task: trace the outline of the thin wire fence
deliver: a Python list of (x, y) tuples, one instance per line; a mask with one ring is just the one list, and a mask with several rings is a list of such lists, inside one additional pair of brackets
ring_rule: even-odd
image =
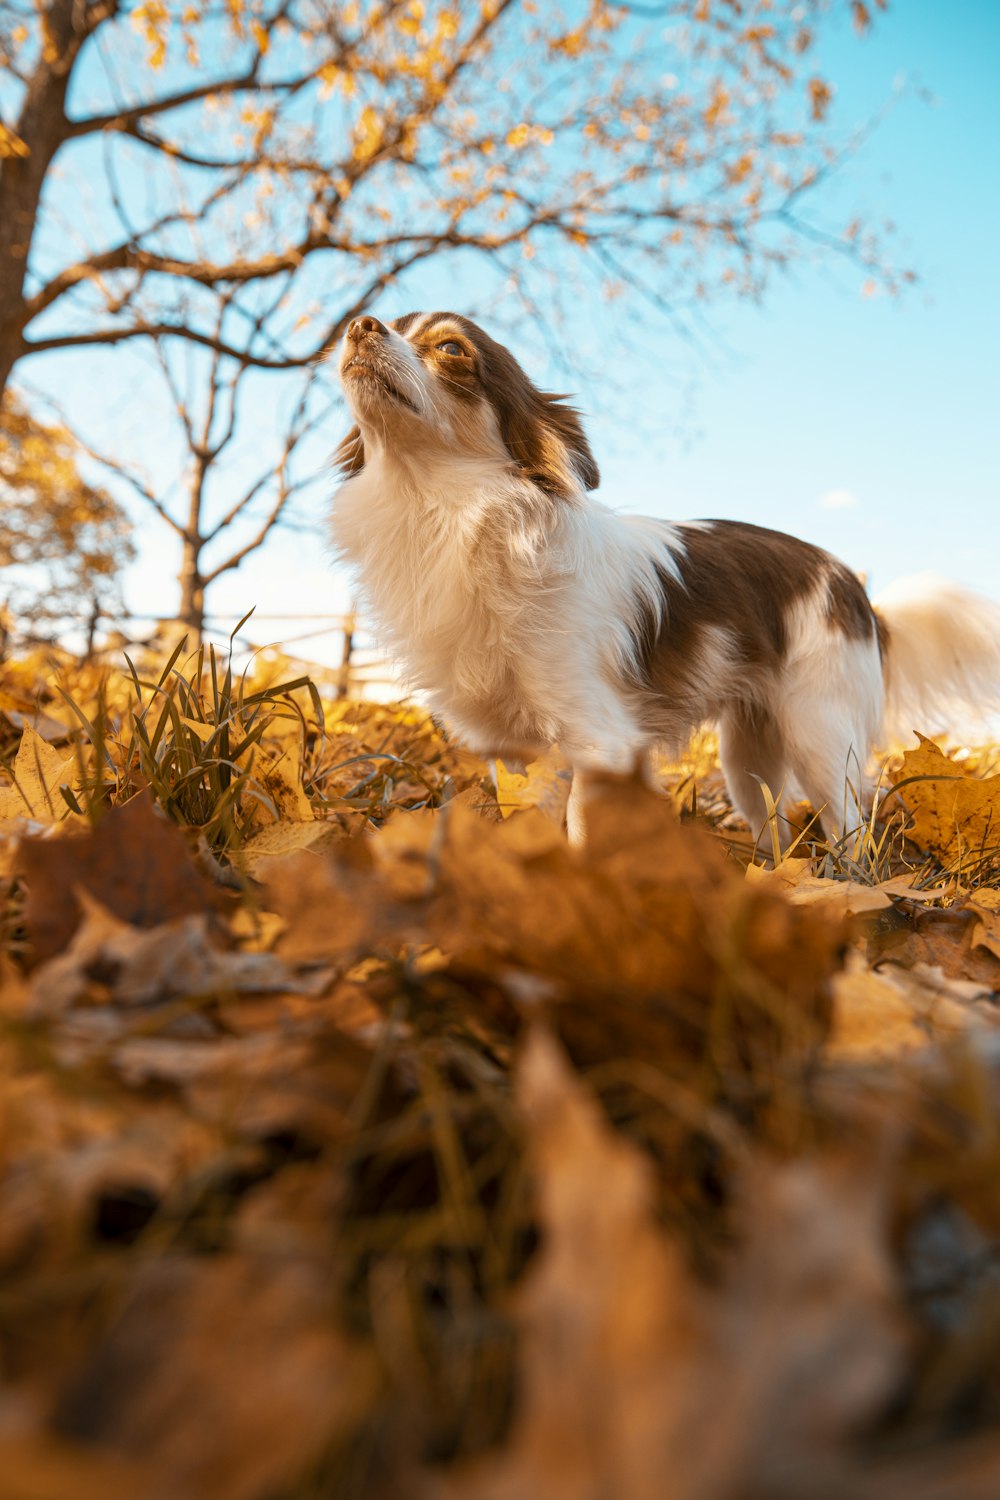
[[(363, 620), (353, 611), (334, 613), (253, 613), (248, 619), (234, 614), (207, 613), (201, 638), (228, 653), (231, 641), (235, 657), (244, 662), (257, 655), (277, 653), (340, 698), (373, 698), (381, 700), (403, 696), (403, 687), (391, 663), (381, 654)], [(88, 620), (58, 635), (61, 643), (67, 643), (89, 659), (109, 662), (120, 661), (123, 654), (168, 654), (191, 628), (183, 621), (150, 614), (94, 609)], [(51, 634), (27, 628), (4, 636), (8, 654), (14, 650), (54, 644)], [(331, 643), (326, 649), (319, 649), (324, 641)]]

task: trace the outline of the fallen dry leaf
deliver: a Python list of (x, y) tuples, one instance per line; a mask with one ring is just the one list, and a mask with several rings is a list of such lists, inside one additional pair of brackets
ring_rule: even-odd
[(135, 1500), (147, 1492), (150, 1472), (142, 1461), (129, 1462), (49, 1435), (4, 1436), (0, 1433), (0, 1471), (3, 1500), (71, 1500)]
[(925, 974), (887, 964), (874, 971), (857, 951), (851, 953), (845, 968), (833, 981), (834, 1020), (824, 1051), (829, 1060), (875, 1061), (947, 1040), (968, 1029), (977, 1018), (959, 1002), (969, 996), (952, 986), (943, 974), (929, 984)]
[(318, 851), (329, 846), (342, 836), (335, 825), (315, 819), (309, 821), (289, 819), (273, 822), (253, 833), (241, 846), (239, 853), (240, 863), (256, 878), (266, 877), (266, 862), (271, 859), (285, 857), (304, 850)]
[(846, 1474), (843, 1444), (893, 1392), (901, 1373), (906, 1337), (888, 1251), (879, 1173), (860, 1174), (847, 1158), (779, 1167), (762, 1161), (747, 1167), (740, 1194), (741, 1247), (715, 1287), (700, 1286), (653, 1219), (649, 1164), (612, 1133), (548, 1035), (532, 1034), (518, 1071), (518, 1098), (528, 1129), (528, 1157), (537, 1186), (543, 1246), (514, 1302), (520, 1328), (521, 1397), (506, 1449), (440, 1483), (440, 1500), (504, 1500), (541, 1495), (548, 1500), (661, 1500), (735, 1500), (748, 1494), (806, 1494), (813, 1470)]
[(515, 811), (529, 807), (536, 807), (560, 827), (565, 825), (567, 805), (572, 784), (572, 772), (568, 763), (558, 750), (553, 748), (546, 754), (526, 764), (522, 770), (520, 766), (509, 766), (502, 760), (496, 761), (497, 779), (497, 801), (503, 817), (508, 817)]
[(887, 959), (905, 968), (920, 964), (941, 968), (951, 979), (964, 979), (1000, 994), (1000, 959), (986, 946), (977, 945), (976, 938), (981, 929), (979, 914), (971, 904), (956, 904), (947, 908), (925, 907), (909, 918), (905, 913), (886, 913), (886, 920), (868, 931), (865, 954), (872, 965)]
[(337, 1333), (327, 1317), (328, 1273), (322, 1261), (284, 1262), (230, 1255), (216, 1258), (168, 1257), (138, 1270), (117, 1323), (93, 1353), (62, 1400), (58, 1423), (64, 1434), (99, 1445), (147, 1465), (148, 1481), (134, 1493), (134, 1500), (267, 1500), (302, 1479), (333, 1443), (349, 1434), (364, 1417), (375, 1393), (375, 1371), (370, 1356)]
[(973, 936), (973, 946), (984, 948), (1000, 959), (1000, 890), (981, 888), (969, 899), (969, 909), (974, 912), (978, 920)]
[(375, 941), (379, 933), (389, 924), (388, 915), (377, 902), (370, 874), (371, 858), (364, 846), (338, 852), (338, 859), (302, 852), (285, 858), (261, 861), (257, 873), (264, 882), (263, 906), (282, 920), (284, 926), (275, 943), (276, 952), (289, 961), (343, 961)]
[(33, 1004), (39, 1014), (55, 1014), (80, 1001), (94, 982), (118, 1005), (142, 1005), (186, 996), (291, 991), (319, 994), (330, 979), (328, 972), (318, 971), (301, 978), (280, 958), (270, 953), (221, 950), (210, 941), (210, 917), (203, 912), (182, 917), (149, 929), (122, 922), (81, 889), (76, 896), (84, 917), (65, 951), (36, 968), (30, 985)]
[(877, 888), (889, 896), (904, 898), (922, 904), (931, 904), (944, 898), (954, 897), (960, 889), (956, 881), (950, 880), (930, 887), (916, 887), (913, 883), (916, 874), (902, 874), (881, 882)]
[(61, 785), (72, 786), (76, 778), (77, 764), (74, 752), (54, 748), (30, 726), (26, 724), (12, 770), (13, 775), (12, 786), (0, 786), (0, 821), (29, 817), (43, 823), (60, 822), (73, 815), (60, 792)]
[(555, 825), (534, 809), (521, 813), (495, 828), (469, 814), (446, 816), (426, 862), (435, 882), (422, 927), (428, 939), (466, 969), (493, 972), (506, 967), (552, 982), (571, 1004), (552, 1018), (578, 1060), (596, 1062), (586, 1035), (599, 1013), (613, 1032), (652, 1025), (660, 1043), (688, 1061), (705, 1060), (721, 1071), (759, 1068), (763, 1078), (783, 1051), (804, 1059), (824, 1034), (829, 1010), (829, 978), (839, 963), (845, 930), (839, 920), (797, 906), (750, 883), (700, 828), (679, 824), (665, 799), (624, 786), (610, 789), (591, 811), (588, 844), (579, 856), (569, 849)]
[(890, 894), (881, 886), (870, 886), (846, 879), (840, 880), (817, 877), (812, 872), (812, 860), (803, 858), (788, 858), (774, 868), (768, 869), (755, 865), (748, 866), (746, 874), (748, 881), (760, 887), (784, 894), (794, 903), (802, 905), (821, 905), (833, 915), (844, 917), (886, 908), (892, 905)]
[(297, 736), (285, 740), (272, 750), (257, 751), (254, 766), (255, 778), (273, 804), (274, 812), (259, 801), (255, 803), (248, 827), (265, 828), (279, 821), (311, 823), (315, 818), (315, 810), (303, 787), (300, 742)]
[(1000, 843), (1000, 776), (982, 778), (971, 775), (930, 740), (918, 734), (919, 747), (905, 754), (893, 782), (897, 786), (913, 777), (926, 778), (901, 787), (900, 795), (912, 817), (909, 835), (921, 848), (941, 856), (954, 856), (963, 851), (974, 856), (986, 849), (995, 850)]
[(24, 916), (31, 944), (30, 963), (38, 964), (64, 951), (82, 917), (75, 891), (82, 888), (122, 921), (149, 928), (180, 916), (223, 907), (225, 897), (207, 881), (190, 857), (184, 834), (155, 810), (147, 792), (108, 812), (94, 831), (62, 840), (22, 839), (14, 863), (28, 888)]

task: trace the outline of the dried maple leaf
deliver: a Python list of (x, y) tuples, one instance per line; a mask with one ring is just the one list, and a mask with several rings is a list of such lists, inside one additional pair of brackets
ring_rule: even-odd
[(969, 775), (958, 762), (950, 758), (932, 741), (918, 734), (919, 747), (904, 754), (901, 767), (894, 779), (912, 819), (909, 835), (921, 848), (942, 856), (952, 856), (964, 851), (974, 856), (986, 849), (996, 849), (1000, 843), (1000, 776), (981, 778)]
[(290, 961), (340, 960), (360, 952), (391, 926), (391, 892), (374, 890), (370, 872), (371, 858), (365, 845), (353, 848), (351, 842), (337, 850), (338, 858), (325, 859), (306, 852), (261, 861), (256, 870), (265, 883), (264, 906), (284, 921), (286, 927), (276, 941), (276, 951)]
[(645, 1030), (647, 1045), (726, 1068), (768, 1067), (783, 1049), (803, 1055), (822, 1038), (829, 1014), (829, 977), (840, 964), (844, 932), (842, 923), (751, 885), (703, 830), (679, 824), (665, 800), (623, 785), (609, 788), (590, 814), (588, 845), (578, 856), (551, 822), (532, 809), (495, 828), (460, 810), (445, 815), (426, 863), (434, 885), (423, 927), (430, 941), (467, 968), (496, 973), (508, 968), (552, 982), (557, 996), (573, 1001), (552, 1018), (579, 1062), (598, 1062), (633, 1029), (623, 1052), (634, 1055)]
[(24, 879), (27, 890), (24, 918), (31, 942), (30, 964), (37, 964), (64, 951), (81, 921), (81, 909), (74, 890), (83, 888), (119, 919), (143, 927), (156, 926), (178, 917), (223, 906), (223, 895), (208, 882), (191, 859), (183, 833), (154, 810), (149, 793), (142, 793), (122, 806), (111, 809), (95, 830), (76, 838), (59, 840), (21, 839), (14, 861), (15, 869)]
[(908, 969), (920, 964), (940, 968), (949, 979), (973, 981), (988, 990), (1000, 991), (1000, 959), (980, 939), (982, 913), (971, 902), (966, 905), (955, 905), (946, 909), (926, 908), (911, 921), (902, 913), (887, 914), (887, 920), (867, 934), (867, 956), (871, 964), (888, 960)]
[(77, 766), (75, 754), (52, 746), (29, 725), (24, 729), (13, 767), (11, 786), (0, 786), (0, 820), (28, 818), (44, 823), (59, 822), (72, 815), (60, 791), (61, 786), (75, 782)]
[(522, 767), (518, 764), (509, 766), (502, 759), (496, 762), (497, 786), (497, 800), (502, 816), (507, 817), (517, 810), (529, 807), (537, 807), (561, 827), (564, 823), (572, 781), (572, 772), (564, 757), (555, 749)]

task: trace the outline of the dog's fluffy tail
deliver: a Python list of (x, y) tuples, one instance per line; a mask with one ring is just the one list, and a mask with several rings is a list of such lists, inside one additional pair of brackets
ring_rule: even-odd
[(885, 701), (882, 739), (885, 744), (913, 743), (913, 731), (962, 738), (996, 734), (1000, 709), (1000, 604), (927, 572), (892, 584), (873, 601), (876, 614), (887, 628), (887, 648), (884, 659)]

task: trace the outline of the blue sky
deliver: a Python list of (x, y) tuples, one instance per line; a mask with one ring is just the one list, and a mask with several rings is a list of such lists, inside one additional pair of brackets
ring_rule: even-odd
[[(929, 0), (907, 0), (879, 19), (874, 34), (860, 45), (844, 34), (825, 49), (826, 73), (837, 81), (837, 115), (844, 125), (863, 120), (905, 77), (909, 88), (845, 175), (836, 197), (896, 223), (893, 255), (919, 272), (920, 282), (900, 300), (861, 297), (862, 277), (852, 270), (800, 272), (775, 287), (763, 307), (736, 306), (715, 320), (733, 355), (699, 377), (693, 416), (700, 435), (689, 443), (665, 436), (650, 456), (615, 447), (615, 433), (598, 429), (609, 497), (656, 513), (732, 516), (795, 532), (840, 554), (877, 587), (895, 577), (930, 567), (1000, 597), (1000, 380), (998, 376), (1000, 199), (995, 152), (1000, 136), (1000, 100), (994, 83), (1000, 59), (1000, 5), (980, 0), (944, 6)], [(932, 92), (934, 104), (917, 97), (918, 85)]]
[[(658, 321), (642, 337), (642, 309), (634, 309), (627, 340), (620, 337), (621, 304), (582, 309), (575, 340), (582, 354), (575, 389), (604, 475), (600, 498), (613, 507), (665, 516), (733, 516), (796, 533), (837, 553), (878, 587), (898, 576), (931, 568), (1000, 598), (1000, 525), (997, 253), (1000, 233), (995, 153), (1000, 134), (1000, 104), (994, 82), (1000, 61), (1000, 5), (990, 0), (898, 0), (861, 42), (845, 23), (832, 29), (821, 46), (817, 69), (835, 83), (834, 120), (846, 132), (866, 121), (902, 86), (898, 102), (822, 201), (822, 217), (841, 224), (857, 206), (871, 222), (891, 218), (897, 230), (886, 243), (892, 258), (916, 270), (920, 280), (902, 299), (862, 297), (863, 274), (850, 265), (801, 266), (772, 285), (764, 304), (716, 303), (708, 311), (710, 330), (694, 350)], [(309, 530), (282, 535), (214, 588), (209, 601), (215, 611), (310, 614), (343, 608), (349, 591), (325, 552), (322, 485), (308, 510)], [(174, 541), (159, 522), (143, 520), (137, 537), (141, 555), (125, 584), (130, 607), (170, 614), (176, 602)], [(143, 368), (131, 352), (108, 383), (94, 383), (89, 402), (104, 424), (141, 440), (146, 420), (134, 372)], [(479, 306), (486, 291), (477, 271), (453, 267), (424, 275), (422, 297), (463, 310)], [(89, 355), (37, 359), (22, 371), (30, 385), (56, 390), (87, 383)], [(528, 336), (516, 350), (539, 383), (565, 388), (566, 374), (546, 364), (541, 347)], [(150, 422), (146, 453), (154, 470), (167, 459), (167, 444)], [(269, 419), (276, 395), (265, 377), (258, 390), (262, 423)], [(302, 643), (303, 654), (336, 656), (338, 642)], [(339, 425), (314, 447), (317, 467), (340, 435)], [(298, 633), (297, 627), (260, 624), (252, 637)], [(404, 307), (382, 302), (385, 316), (409, 309)]]

